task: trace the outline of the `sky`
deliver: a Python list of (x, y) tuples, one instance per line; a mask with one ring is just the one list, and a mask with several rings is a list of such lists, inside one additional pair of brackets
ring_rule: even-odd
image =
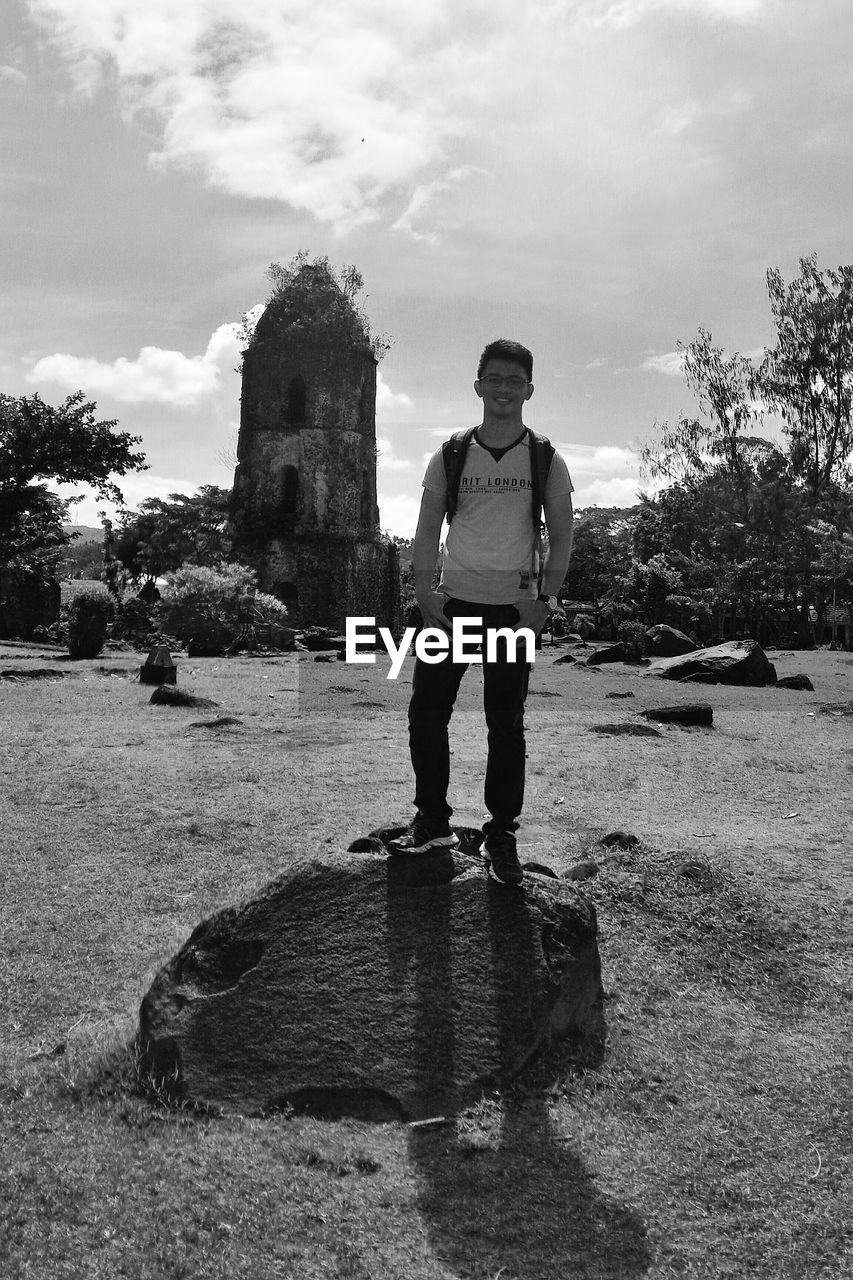
[[(0, 392), (58, 403), (80, 388), (98, 412), (141, 439), (150, 469), (120, 481), (127, 504), (232, 482), (239, 412), (240, 321), (268, 297), (267, 266), (303, 252), (360, 268), (372, 328), (393, 341), (378, 370), (379, 514), (385, 531), (413, 534), (425, 461), (447, 435), (481, 417), (472, 386), (479, 352), (493, 337), (513, 337), (533, 350), (535, 391), (525, 421), (551, 438), (570, 466), (577, 506), (630, 506), (650, 484), (639, 471), (638, 449), (665, 422), (696, 411), (680, 370), (678, 347), (703, 327), (726, 349), (755, 354), (773, 339), (765, 272), (775, 266), (790, 281), (807, 254), (825, 268), (853, 262), (853, 5), (845, 0), (297, 0), (3, 0), (0, 20)], [(73, 510), (74, 522), (94, 525), (104, 504), (88, 494)]]

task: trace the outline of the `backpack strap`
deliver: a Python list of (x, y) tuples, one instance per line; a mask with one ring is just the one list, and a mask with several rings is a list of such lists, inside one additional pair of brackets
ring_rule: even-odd
[(555, 449), (548, 438), (530, 430), (529, 434), (532, 492), (532, 520), (538, 544), (543, 509), (545, 489)]
[[(555, 450), (550, 440), (528, 428), (531, 472), (531, 517), (538, 544), (546, 484)], [(457, 432), (441, 446), (446, 480), (446, 517), (449, 524), (457, 510), (459, 488), (466, 455), (476, 427), (470, 427)]]
[(457, 509), (459, 487), (466, 454), (476, 427), (470, 427), (457, 432), (441, 446), (446, 480), (446, 517), (449, 525)]

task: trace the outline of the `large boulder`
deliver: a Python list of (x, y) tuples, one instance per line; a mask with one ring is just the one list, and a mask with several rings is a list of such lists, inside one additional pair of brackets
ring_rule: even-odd
[(694, 651), (699, 647), (683, 632), (665, 624), (658, 624), (646, 629), (647, 651), (652, 658), (674, 657)]
[(599, 1059), (603, 1043), (603, 1001), (594, 907), (568, 882), (529, 875), (520, 891), (493, 884), (478, 857), (446, 851), (435, 857), (389, 858), (368, 844), (366, 853), (329, 854), (296, 865), (240, 907), (223, 910), (202, 922), (174, 958), (159, 973), (141, 1005), (139, 1044), (148, 1071), (178, 1098), (244, 1113), (259, 1113), (286, 1103), (322, 1114), (353, 1114), (376, 1118), (423, 1118), (463, 1106), (515, 1076), (541, 1047), (558, 1038), (571, 1037), (573, 1051), (590, 1062)]
[(644, 677), (655, 676), (672, 680), (693, 679), (700, 680), (704, 683), (716, 683), (732, 685), (761, 686), (776, 684), (776, 672), (760, 645), (755, 640), (738, 640), (696, 650), (690, 653), (654, 661), (643, 673)]
[(586, 666), (597, 665), (602, 663), (619, 662), (625, 662), (627, 658), (627, 653), (624, 646), (620, 641), (612, 644), (601, 647), (589, 655), (586, 661)]

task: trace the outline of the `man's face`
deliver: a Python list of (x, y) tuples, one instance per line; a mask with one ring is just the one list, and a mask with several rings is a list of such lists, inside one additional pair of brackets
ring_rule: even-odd
[(497, 359), (490, 359), (484, 368), (482, 374), (474, 383), (474, 389), (491, 415), (497, 417), (512, 417), (520, 413), (524, 403), (531, 398), (534, 388), (532, 382), (528, 382), (524, 367), (513, 360)]

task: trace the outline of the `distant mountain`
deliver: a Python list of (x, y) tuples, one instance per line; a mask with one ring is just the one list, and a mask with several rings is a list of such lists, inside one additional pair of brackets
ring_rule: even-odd
[(86, 542), (93, 542), (102, 543), (103, 539), (103, 527), (92, 527), (67, 524), (63, 526), (63, 530), (68, 533), (76, 533), (80, 536), (74, 539), (77, 545)]

